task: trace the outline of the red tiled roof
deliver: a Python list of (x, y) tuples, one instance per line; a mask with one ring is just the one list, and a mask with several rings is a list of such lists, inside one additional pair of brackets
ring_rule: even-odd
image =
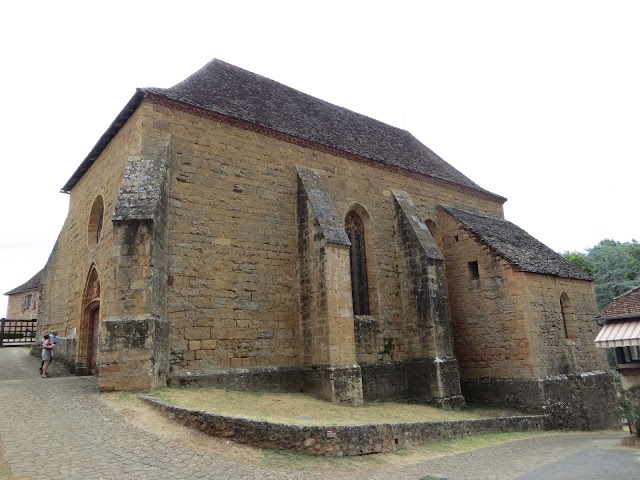
[(637, 286), (617, 297), (608, 305), (600, 315), (600, 317), (608, 317), (625, 316), (638, 315), (640, 318), (640, 286)]

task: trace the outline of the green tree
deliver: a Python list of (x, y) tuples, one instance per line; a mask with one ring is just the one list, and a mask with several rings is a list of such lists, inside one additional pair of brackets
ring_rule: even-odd
[(593, 276), (595, 275), (595, 269), (591, 264), (588, 255), (580, 252), (575, 251), (573, 252), (566, 252), (562, 254), (565, 259), (569, 260), (569, 261), (583, 270), (587, 273)]
[(578, 252), (564, 252), (563, 257), (593, 276), (594, 280), (598, 307), (601, 310), (617, 296), (640, 284), (640, 244), (634, 240), (630, 242), (620, 242), (609, 239), (604, 239), (592, 248), (588, 249), (586, 254)]

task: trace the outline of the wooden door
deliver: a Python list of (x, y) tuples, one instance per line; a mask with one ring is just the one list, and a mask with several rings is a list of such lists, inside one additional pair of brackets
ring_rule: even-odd
[(96, 374), (97, 356), (98, 350), (99, 332), (99, 328), (100, 308), (96, 307), (90, 314), (91, 333), (90, 336), (90, 349), (88, 371), (89, 374)]

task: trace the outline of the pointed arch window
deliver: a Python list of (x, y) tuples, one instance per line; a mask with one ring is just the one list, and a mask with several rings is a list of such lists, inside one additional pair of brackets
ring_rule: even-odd
[(102, 196), (99, 195), (94, 201), (89, 217), (88, 234), (89, 245), (95, 245), (99, 242), (103, 227), (104, 215), (104, 202)]
[(367, 273), (366, 264), (364, 226), (361, 218), (356, 212), (352, 211), (347, 214), (345, 221), (345, 228), (351, 242), (350, 253), (350, 264), (353, 307), (354, 315), (369, 315), (369, 303)]
[(572, 303), (568, 295), (563, 291), (560, 297), (560, 307), (562, 320), (563, 322), (565, 338), (569, 340), (574, 340), (577, 336), (577, 332), (575, 318)]

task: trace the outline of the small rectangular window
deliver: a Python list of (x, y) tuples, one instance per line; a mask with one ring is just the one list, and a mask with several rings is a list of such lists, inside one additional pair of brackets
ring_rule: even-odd
[(476, 261), (470, 261), (472, 262), (468, 262), (469, 274), (471, 279), (474, 280), (478, 280), (479, 278), (479, 271), (478, 262)]
[(628, 347), (617, 347), (615, 350), (618, 364), (636, 363), (640, 363), (640, 347), (636, 346), (632, 346)]
[(31, 305), (33, 295), (29, 294), (25, 296), (24, 296), (22, 300), (22, 304), (21, 309), (23, 312), (32, 308)]

